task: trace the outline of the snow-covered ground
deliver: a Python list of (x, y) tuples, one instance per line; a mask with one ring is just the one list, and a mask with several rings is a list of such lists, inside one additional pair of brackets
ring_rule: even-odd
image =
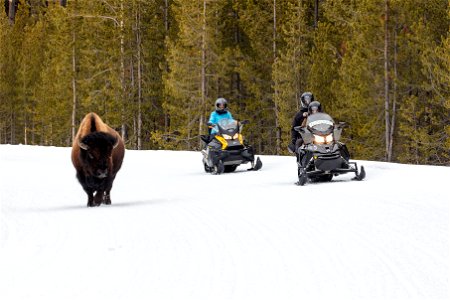
[(127, 151), (122, 169), (118, 174), (111, 194), (112, 206), (86, 208), (87, 197), (76, 179), (68, 148), (0, 145), (0, 202), (1, 206), (0, 299), (128, 299), (211, 299), (449, 299), (450, 239), (450, 171), (450, 167), (418, 166), (361, 161), (368, 173), (364, 182), (351, 181), (351, 174), (336, 177), (332, 182), (296, 186), (296, 166), (294, 157), (262, 156), (263, 170), (256, 172), (245, 172), (248, 165), (239, 167), (235, 173), (216, 176), (204, 173), (199, 152)]

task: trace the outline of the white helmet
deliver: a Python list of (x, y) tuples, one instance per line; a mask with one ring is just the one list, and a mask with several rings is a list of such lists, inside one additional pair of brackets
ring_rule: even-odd
[[(217, 98), (215, 102), (215, 106), (217, 111), (223, 111), (227, 110), (227, 100), (224, 98)], [(220, 104), (221, 105), (225, 106), (222, 108), (220, 108)]]

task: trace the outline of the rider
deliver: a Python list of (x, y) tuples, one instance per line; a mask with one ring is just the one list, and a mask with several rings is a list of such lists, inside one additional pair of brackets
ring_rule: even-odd
[[(298, 166), (298, 172), (299, 176), (304, 172), (308, 161), (312, 158), (312, 154), (309, 152), (299, 147), (302, 145), (303, 141), (300, 136), (299, 140), (301, 140), (301, 141), (296, 149), (297, 162)], [(303, 121), (301, 125), (302, 127), (306, 127), (306, 120), (308, 115), (311, 115), (320, 112), (322, 112), (322, 107), (320, 102), (318, 101), (314, 101), (310, 102), (307, 108), (307, 114)]]
[(311, 102), (314, 101), (314, 95), (310, 92), (304, 92), (301, 96), (299, 100), (301, 108), (296, 114), (293, 120), (291, 128), (291, 141), (288, 146), (288, 150), (292, 153), (296, 153), (296, 150), (300, 147), (303, 142), (301, 136), (294, 128), (298, 126), (301, 126), (308, 115), (308, 107)]
[[(320, 102), (318, 101), (313, 101), (309, 104), (308, 109), (308, 115), (310, 115), (314, 114), (318, 112), (322, 112), (322, 107)], [(306, 117), (305, 120), (306, 122)], [(305, 123), (304, 125), (306, 125)]]
[[(208, 131), (209, 135), (209, 139), (205, 140), (205, 149), (208, 154), (208, 159), (212, 161), (215, 165), (217, 162), (217, 158), (212, 150), (211, 152), (210, 149), (220, 149), (221, 143), (213, 138), (218, 132), (218, 123), (222, 120), (227, 119), (234, 120), (231, 114), (228, 110), (227, 100), (221, 97), (216, 99), (215, 104), (215, 111), (211, 112), (210, 117), (208, 123), (209, 130)], [(224, 171), (216, 171), (212, 170), (213, 173), (217, 172), (216, 174)]]
[(212, 112), (211, 112), (208, 124), (210, 124), (210, 135), (213, 136), (218, 132), (216, 124), (217, 125), (218, 124), (220, 120), (225, 119), (233, 119), (233, 118), (227, 107), (227, 100), (224, 98), (217, 98), (215, 102), (215, 107), (216, 109)]

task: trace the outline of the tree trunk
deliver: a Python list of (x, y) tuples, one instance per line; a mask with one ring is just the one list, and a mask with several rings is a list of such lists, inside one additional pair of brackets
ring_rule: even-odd
[(9, 9), (8, 13), (9, 21), (11, 25), (14, 24), (16, 12), (16, 7), (18, 2), (17, 1), (19, 0), (9, 0)]
[(397, 49), (397, 33), (395, 29), (394, 31), (394, 75), (395, 77), (393, 83), (393, 94), (392, 113), (390, 127), (389, 145), (388, 154), (388, 161), (392, 161), (393, 149), (394, 137), (394, 133), (396, 118), (396, 105), (397, 89), (397, 85), (396, 81), (398, 77), (397, 62), (397, 54), (398, 56)]
[[(236, 91), (237, 98), (235, 100), (237, 103), (241, 103), (240, 98), (241, 100), (243, 92), (242, 89), (240, 73), (235, 71), (232, 76), (232, 89), (234, 88)], [(239, 15), (237, 10), (233, 8), (233, 19), (234, 25), (233, 29), (234, 43), (235, 45), (239, 45), (241, 42), (241, 37), (240, 28), (238, 25), (239, 19)], [(239, 0), (237, 0), (232, 1), (235, 2)]]
[[(275, 87), (274, 94), (275, 99), (273, 100), (274, 104), (275, 117), (276, 139), (276, 143), (275, 154), (278, 155), (281, 153), (281, 128), (279, 122), (279, 109), (277, 100), (278, 98), (278, 91)], [(276, 0), (273, 0), (273, 62), (274, 64), (277, 58), (277, 45), (276, 41), (277, 37), (277, 19)]]
[[(208, 0), (203, 0), (203, 7), (202, 33), (201, 58), (201, 101), (200, 106), (199, 129), (199, 135), (201, 135), (204, 131), (204, 108), (206, 101), (206, 50), (206, 1)], [(202, 143), (203, 142), (199, 141), (199, 148), (202, 148)]]
[(123, 103), (122, 104), (122, 121), (121, 132), (122, 138), (123, 138), (125, 142), (127, 140), (126, 133), (126, 123), (125, 116), (126, 98), (125, 75), (125, 56), (124, 35), (125, 35), (124, 30), (124, 3), (123, 5), (124, 0), (120, 1), (120, 20), (119, 24), (120, 28), (120, 50), (121, 54), (120, 58), (121, 74), (121, 79), (122, 99)]
[(76, 123), (77, 101), (77, 96), (76, 75), (76, 52), (75, 45), (76, 37), (75, 28), (73, 28), (72, 37), (72, 43), (73, 41), (72, 50), (72, 108), (71, 123), (71, 127), (72, 141), (74, 140), (76, 133)]
[(25, 119), (24, 130), (24, 145), (28, 145), (27, 132), (27, 119)]
[[(168, 0), (164, 0), (164, 22), (166, 39), (169, 33), (169, 24), (168, 15), (169, 5)], [(168, 133), (169, 128), (170, 124), (170, 117), (168, 113), (164, 111), (164, 133)], [(166, 59), (165, 62), (165, 72), (168, 73), (169, 71), (169, 67)], [(167, 48), (166, 43), (164, 43), (165, 47), (164, 52), (167, 53)], [(167, 96), (168, 95), (164, 96), (167, 97)]]
[[(130, 75), (129, 73), (130, 86), (131, 90), (135, 91), (136, 82), (135, 77), (134, 58), (132, 54), (130, 57), (129, 65)], [(132, 147), (136, 150), (138, 141), (137, 136), (138, 138), (137, 129), (137, 116), (133, 109), (133, 127), (132, 125), (133, 131), (133, 136), (134, 138)]]
[(390, 123), (389, 108), (390, 104), (389, 93), (389, 38), (389, 28), (388, 24), (389, 18), (389, 0), (385, 0), (384, 30), (385, 31), (384, 44), (384, 85), (385, 119), (385, 156), (387, 161), (389, 161), (389, 147), (390, 127)]
[(315, 0), (314, 13), (314, 28), (317, 29), (318, 25), (319, 6), (319, 0)]
[[(31, 144), (34, 145), (35, 143), (35, 122), (34, 118), (32, 118), (31, 123)], [(0, 140), (1, 142), (1, 137)]]
[[(27, 106), (28, 108), (27, 101), (28, 97), (26, 91), (25, 94), (23, 98), (23, 105), (24, 109), (23, 111), (24, 127), (23, 125), (24, 131), (24, 144), (27, 145), (28, 145), (28, 136), (27, 138), (28, 132), (28, 112)], [(27, 86), (25, 82), (25, 80), (23, 80), (22, 83), (22, 90), (25, 91), (27, 90)], [(23, 72), (26, 73), (27, 73), (28, 70), (24, 69)], [(24, 66), (25, 69), (28, 66)]]
[(136, 31), (137, 37), (136, 35), (137, 41), (137, 73), (138, 79), (137, 77), (138, 85), (138, 108), (137, 131), (137, 137), (138, 135), (137, 144), (137, 149), (140, 150), (142, 149), (142, 110), (141, 112), (142, 104), (142, 78), (141, 45), (141, 31), (140, 27), (141, 25), (140, 6), (140, 2), (138, 2), (138, 8), (136, 13), (137, 33)]

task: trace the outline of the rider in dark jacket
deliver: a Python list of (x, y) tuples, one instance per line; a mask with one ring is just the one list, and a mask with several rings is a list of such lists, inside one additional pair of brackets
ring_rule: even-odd
[(294, 128), (297, 126), (301, 126), (308, 115), (308, 107), (311, 102), (314, 101), (314, 95), (310, 92), (304, 92), (300, 98), (300, 104), (301, 108), (296, 114), (293, 120), (291, 128), (291, 141), (288, 146), (288, 150), (292, 153), (296, 153), (296, 150), (300, 147), (303, 142), (300, 134)]

